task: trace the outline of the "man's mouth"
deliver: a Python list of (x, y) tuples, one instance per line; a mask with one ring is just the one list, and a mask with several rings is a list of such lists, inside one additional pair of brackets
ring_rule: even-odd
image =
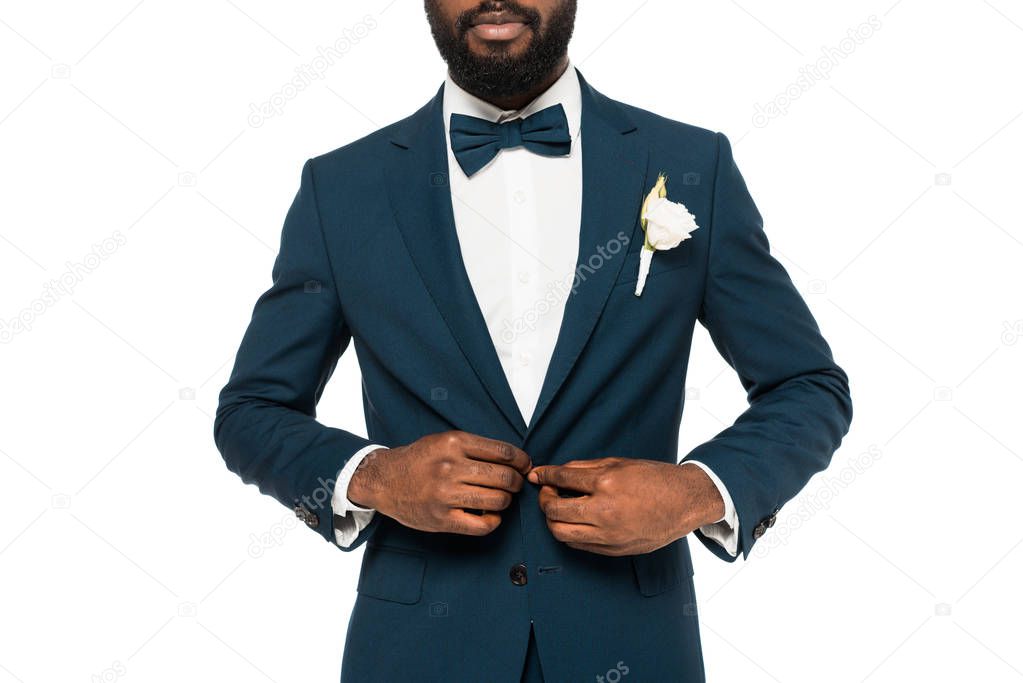
[(472, 21), (470, 31), (479, 38), (486, 41), (510, 41), (515, 39), (531, 27), (531, 23), (528, 19), (512, 13), (503, 11), (501, 12), (490, 12), (481, 14)]

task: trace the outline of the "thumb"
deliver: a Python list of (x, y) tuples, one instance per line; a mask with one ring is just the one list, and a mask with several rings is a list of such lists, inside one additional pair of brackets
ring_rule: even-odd
[(531, 483), (536, 484), (540, 484), (546, 470), (550, 469), (550, 466), (536, 466), (531, 469), (527, 476), (527, 480)]

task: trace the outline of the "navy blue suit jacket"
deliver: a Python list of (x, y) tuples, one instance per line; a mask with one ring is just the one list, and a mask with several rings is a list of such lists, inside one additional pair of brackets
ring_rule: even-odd
[[(330, 500), (336, 475), (351, 455), (368, 444), (404, 445), (430, 433), (458, 429), (514, 443), (540, 465), (608, 455), (676, 462), (687, 367), (695, 323), (700, 320), (748, 393), (749, 408), (728, 428), (686, 456), (704, 462), (721, 478), (734, 500), (740, 524), (739, 554), (747, 555), (778, 509), (827, 464), (849, 427), (852, 411), (847, 379), (783, 267), (771, 256), (762, 224), (725, 137), (606, 98), (582, 80), (583, 200), (578, 278), (531, 424), (523, 423), (462, 263), (453, 220), (442, 114), (442, 91), (412, 116), (305, 164), (300, 189), (286, 220), (271, 287), (258, 301), (216, 414), (215, 440), (230, 470), (297, 512), (330, 543), (334, 538)], [(532, 622), (546, 678), (551, 681), (592, 680), (622, 662), (639, 681), (690, 681), (704, 678), (688, 542), (684, 538), (645, 556), (609, 557), (573, 550), (552, 538), (538, 505), (536, 487), (526, 484), (494, 533), (482, 538), (418, 532), (378, 514), (353, 547), (367, 543), (343, 663), (343, 681), (518, 681)], [(633, 296), (643, 238), (638, 220), (642, 198), (662, 170), (670, 176), (670, 199), (685, 203), (702, 227), (676, 249), (656, 253), (643, 296)], [(353, 340), (361, 369), (368, 438), (315, 421), (316, 405), (340, 355)], [(508, 570), (521, 562), (527, 566), (527, 585), (512, 583)], [(700, 537), (714, 554), (731, 559), (716, 543)]]

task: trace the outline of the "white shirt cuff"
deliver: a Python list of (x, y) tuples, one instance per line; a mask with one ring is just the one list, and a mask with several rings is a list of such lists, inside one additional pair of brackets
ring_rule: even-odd
[(724, 503), (724, 516), (714, 524), (704, 526), (699, 529), (701, 533), (723, 547), (728, 554), (733, 557), (737, 554), (739, 524), (736, 511), (731, 497), (722, 481), (708, 466), (701, 462), (694, 460), (687, 460), (680, 464), (692, 464), (701, 468), (716, 486)]
[(352, 545), (361, 531), (369, 525), (375, 513), (372, 509), (360, 507), (349, 500), (347, 495), (350, 482), (356, 470), (365, 458), (372, 452), (385, 447), (378, 445), (370, 445), (360, 450), (351, 456), (338, 475), (331, 502), (333, 514), (341, 518), (335, 521), (335, 541), (341, 547), (346, 548)]

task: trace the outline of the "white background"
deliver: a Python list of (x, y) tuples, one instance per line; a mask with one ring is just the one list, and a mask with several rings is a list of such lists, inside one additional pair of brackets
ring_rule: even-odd
[[(302, 162), (406, 116), (432, 96), (444, 76), (418, 0), (331, 3), (312, 0), (119, 1), (0, 4), (0, 320), (27, 320), (31, 330), (5, 333), (0, 355), (0, 681), (336, 681), (360, 556), (341, 553), (295, 522), (289, 511), (227, 473), (210, 436), (216, 401), (256, 297), (267, 287), (284, 214), (297, 188)], [(766, 221), (768, 234), (851, 379), (856, 414), (851, 432), (829, 469), (786, 507), (750, 562), (728, 565), (694, 545), (705, 654), (710, 681), (1011, 681), (1023, 678), (1020, 618), (1023, 528), (1018, 501), (1023, 478), (1020, 379), (1023, 363), (1022, 89), (1023, 8), (1011, 0), (814, 2), (583, 1), (570, 54), (593, 85), (612, 97), (727, 134)], [(745, 406), (743, 391), (700, 328), (692, 359), (679, 456), (728, 425)], [(363, 433), (357, 364), (351, 354), (342, 362), (322, 404), (322, 421)], [(346, 34), (353, 40), (311, 86), (284, 99), (276, 115), (253, 122), (249, 108), (277, 97), (296, 73)], [(827, 52), (831, 77), (796, 88), (784, 115), (754, 122), (756, 107), (773, 101)], [(859, 43), (841, 42), (873, 17), (875, 28)], [(50, 281), (66, 282), (59, 296), (43, 299)]]

